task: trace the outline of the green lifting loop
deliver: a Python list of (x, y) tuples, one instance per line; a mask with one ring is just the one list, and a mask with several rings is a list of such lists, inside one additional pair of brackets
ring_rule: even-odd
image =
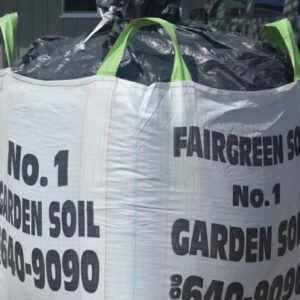
[(191, 81), (192, 79), (191, 75), (185, 63), (180, 51), (177, 38), (176, 27), (172, 24), (163, 19), (157, 18), (141, 18), (131, 21), (129, 24), (123, 31), (116, 42), (107, 55), (105, 59), (98, 72), (99, 75), (105, 75), (116, 76), (118, 68), (120, 64), (130, 40), (133, 36), (140, 28), (151, 25), (161, 25), (170, 37), (175, 50), (175, 59), (171, 82), (182, 81)]
[(268, 41), (280, 47), (284, 52), (288, 53), (291, 59), (294, 71), (294, 80), (297, 81), (300, 77), (300, 57), (298, 48), (294, 33), (290, 21), (287, 19), (284, 19), (265, 25), (265, 30)]
[(17, 34), (18, 18), (18, 14), (16, 13), (12, 13), (4, 16), (0, 18), (0, 28), (2, 32), (4, 44), (5, 51), (9, 67), (10, 66), (12, 66), (15, 61), (17, 57)]

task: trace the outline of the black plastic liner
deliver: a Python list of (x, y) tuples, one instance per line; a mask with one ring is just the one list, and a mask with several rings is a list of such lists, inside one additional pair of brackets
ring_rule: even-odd
[[(220, 32), (201, 24), (177, 24), (178, 40), (184, 58), (195, 82), (211, 87), (227, 90), (252, 91), (270, 89), (282, 86), (293, 81), (293, 71), (289, 57), (271, 44), (250, 39), (235, 33), (228, 33)], [(103, 28), (87, 42), (84, 51), (79, 46), (88, 34), (76, 38), (56, 37), (46, 37), (36, 40), (27, 54), (14, 64), (13, 71), (28, 77), (44, 80), (60, 80), (80, 78), (95, 75), (105, 57), (126, 23), (123, 18), (124, 0), (120, 6), (119, 0), (99, 0), (98, 5), (105, 9), (104, 3), (108, 3), (106, 9), (111, 5), (119, 5), (115, 19)], [(169, 39), (161, 28), (154, 26), (138, 32), (131, 42), (119, 68), (117, 76), (121, 78), (147, 85), (157, 82), (169, 82), (173, 68), (174, 58), (172, 45)], [(157, 10), (157, 14), (168, 5), (162, 0), (163, 5)], [(135, 13), (134, 17), (147, 14), (141, 11)], [(141, 1), (135, 0), (132, 3)], [(150, 1), (144, 0), (145, 3)]]

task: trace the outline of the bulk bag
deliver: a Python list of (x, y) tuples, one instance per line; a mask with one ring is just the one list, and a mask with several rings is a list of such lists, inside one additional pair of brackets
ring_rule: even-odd
[[(193, 82), (179, 50), (174, 26), (166, 21), (151, 18), (133, 20), (119, 38), (102, 65), (97, 76), (73, 80), (49, 82), (22, 77), (5, 68), (0, 74), (0, 243), (0, 298), (18, 300), (164, 300), (168, 299), (191, 300), (266, 300), (300, 299), (300, 209), (299, 194), (300, 115), (299, 56), (289, 24), (284, 20), (267, 26), (268, 37), (275, 40), (290, 54), (295, 70), (295, 82), (272, 90), (256, 92), (236, 92), (213, 89)], [(175, 52), (174, 69), (169, 83), (158, 83), (147, 86), (120, 79), (115, 76), (126, 47), (134, 33), (140, 28), (152, 24), (160, 24), (170, 36)]]

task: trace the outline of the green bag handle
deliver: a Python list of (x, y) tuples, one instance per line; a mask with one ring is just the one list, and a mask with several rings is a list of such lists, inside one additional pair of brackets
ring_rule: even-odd
[(12, 65), (15, 61), (17, 57), (17, 34), (18, 18), (18, 14), (16, 13), (12, 13), (4, 16), (0, 18), (0, 28), (2, 32), (5, 50), (6, 55), (8, 63), (9, 66), (13, 66)]
[(170, 37), (174, 47), (175, 51), (175, 59), (171, 82), (180, 81), (191, 81), (192, 79), (191, 75), (187, 67), (181, 54), (180, 49), (178, 43), (176, 29), (174, 25), (170, 23), (165, 20), (158, 18), (140, 18), (132, 21), (129, 24), (123, 31), (116, 42), (107, 55), (103, 63), (98, 71), (98, 75), (107, 75), (116, 76), (118, 68), (120, 64), (130, 40), (137, 31), (141, 28), (147, 26), (156, 24), (161, 25)]
[(288, 53), (291, 59), (294, 70), (294, 78), (296, 82), (300, 77), (300, 56), (297, 44), (291, 23), (288, 19), (284, 19), (265, 25), (265, 30), (268, 41), (280, 47), (284, 52)]

